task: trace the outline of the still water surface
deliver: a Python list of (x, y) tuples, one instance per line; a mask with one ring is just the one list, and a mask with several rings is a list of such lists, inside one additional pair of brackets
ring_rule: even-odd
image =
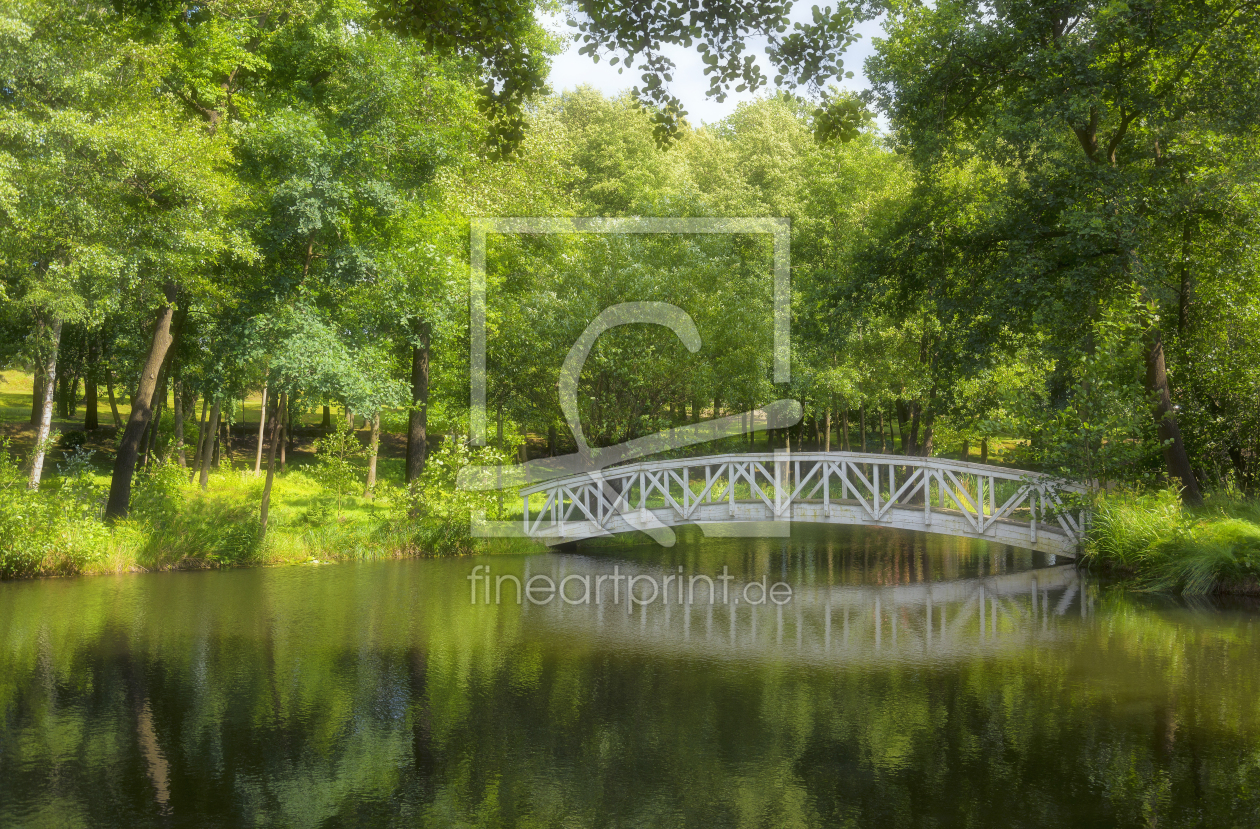
[[(684, 532), (674, 548), (629, 545), (571, 553), (74, 579), (0, 585), (0, 827), (26, 826), (1019, 827), (1260, 827), (1260, 619), (1251, 607), (1138, 598), (1105, 588), (1045, 556), (963, 540), (859, 529), (795, 528), (789, 539), (708, 539)], [(689, 608), (670, 596), (644, 607), (610, 604), (516, 605), (508, 581), (501, 604), (471, 603), (469, 572), (481, 563), (495, 576), (597, 577), (617, 572), (655, 576), (731, 573), (730, 597), (761, 577), (793, 587), (785, 605), (708, 604), (702, 585)], [(581, 578), (570, 581), (568, 596), (581, 598)]]

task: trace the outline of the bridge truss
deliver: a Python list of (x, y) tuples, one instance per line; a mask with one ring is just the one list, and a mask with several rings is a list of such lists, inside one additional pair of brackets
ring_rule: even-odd
[(888, 527), (982, 539), (1055, 554), (1075, 554), (1089, 518), (1083, 504), (1084, 487), (1038, 473), (948, 459), (858, 453), (780, 451), (760, 454), (727, 454), (636, 463), (556, 479), (522, 489), (524, 534), (553, 544), (625, 532), (695, 524), (714, 534), (785, 535), (792, 522)]

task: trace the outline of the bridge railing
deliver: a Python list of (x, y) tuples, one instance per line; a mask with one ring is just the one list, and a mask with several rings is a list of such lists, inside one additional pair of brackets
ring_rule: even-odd
[[(931, 528), (934, 514), (962, 519), (964, 533), (983, 537), (1001, 523), (1025, 527), (1032, 545), (1037, 543), (1039, 531), (1059, 534), (1073, 546), (1082, 539), (1088, 515), (1072, 496), (1086, 494), (1086, 488), (1044, 474), (942, 458), (838, 452), (781, 452), (732, 454), (633, 463), (556, 479), (522, 489), (525, 534), (531, 536), (597, 535), (625, 528), (625, 519), (664, 514), (670, 524), (722, 520), (720, 505), (726, 505), (726, 520), (756, 520), (748, 505), (762, 505), (761, 520), (826, 520), (840, 509), (866, 523)], [(908, 516), (906, 510), (922, 511), (922, 516)]]

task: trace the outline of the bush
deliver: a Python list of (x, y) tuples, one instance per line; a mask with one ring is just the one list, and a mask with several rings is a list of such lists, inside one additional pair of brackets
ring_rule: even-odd
[(1260, 585), (1260, 507), (1240, 499), (1226, 499), (1199, 509), (1184, 508), (1174, 490), (1142, 495), (1111, 495), (1101, 498), (1094, 511), (1094, 519), (1087, 541), (1085, 559), (1132, 577), (1142, 589), (1193, 594), (1235, 591), (1255, 591)]
[(85, 431), (75, 431), (63, 432), (58, 441), (60, 446), (67, 452), (79, 449), (86, 444), (88, 437)]
[(10, 450), (10, 441), (0, 441), (0, 578), (12, 578), (47, 573), (76, 573), (87, 563), (99, 557), (107, 542), (109, 532), (95, 519), (100, 506), (100, 496), (88, 472), (91, 452), (78, 450), (62, 465), (68, 474), (56, 491), (34, 491), (26, 489), (25, 478)]
[(143, 521), (158, 522), (171, 519), (185, 505), (189, 469), (180, 466), (174, 459), (169, 459), (152, 463), (140, 470), (135, 477), (130, 510), (133, 517)]

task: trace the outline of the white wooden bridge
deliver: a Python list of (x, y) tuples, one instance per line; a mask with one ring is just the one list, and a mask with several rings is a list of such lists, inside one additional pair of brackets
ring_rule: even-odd
[(523, 488), (524, 535), (554, 544), (640, 530), (667, 544), (673, 541), (672, 527), (692, 523), (712, 535), (787, 535), (792, 522), (888, 527), (980, 539), (1055, 554), (1075, 554), (1089, 516), (1075, 496), (1085, 494), (1086, 488), (1042, 474), (948, 459), (859, 453), (784, 451), (760, 454), (729, 454), (634, 463), (558, 478)]

